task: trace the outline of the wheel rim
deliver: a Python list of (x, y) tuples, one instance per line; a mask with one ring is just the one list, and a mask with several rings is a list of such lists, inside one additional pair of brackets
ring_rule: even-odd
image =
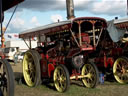
[(9, 86), (8, 83), (9, 77), (8, 79), (7, 73), (4, 66), (2, 65), (4, 64), (1, 64), (0, 69), (0, 96), (2, 95), (3, 96), (7, 96), (9, 89), (8, 91), (9, 87), (8, 89)]
[(15, 90), (14, 83), (14, 76), (11, 66), (7, 61), (8, 60), (2, 59), (0, 61), (0, 96), (14, 96), (14, 88)]
[(124, 58), (118, 58), (115, 62), (113, 66), (113, 72), (114, 76), (117, 81), (118, 82), (123, 84), (124, 83), (128, 83), (128, 61)]
[(82, 78), (82, 80), (85, 86), (89, 88), (92, 88), (96, 83), (97, 77), (96, 76), (96, 72), (94, 68), (91, 64), (85, 64), (82, 69), (82, 73), (80, 74), (85, 75), (85, 78)]
[(65, 71), (64, 70), (64, 69), (59, 66), (57, 67), (56, 68), (54, 72), (54, 82), (56, 89), (60, 92), (64, 92), (67, 86), (66, 80), (67, 80)]
[(34, 59), (31, 53), (30, 52), (26, 52), (28, 53), (25, 53), (23, 61), (23, 72), (24, 78), (28, 86), (34, 86), (35, 79), (36, 71), (35, 72), (36, 68), (35, 70), (35, 64)]

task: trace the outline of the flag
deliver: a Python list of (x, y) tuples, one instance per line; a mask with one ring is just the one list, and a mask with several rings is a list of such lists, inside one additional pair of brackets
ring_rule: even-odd
[(14, 37), (18, 37), (18, 34), (14, 34)]
[(9, 37), (7, 38), (12, 38), (12, 36), (10, 35), (6, 35)]

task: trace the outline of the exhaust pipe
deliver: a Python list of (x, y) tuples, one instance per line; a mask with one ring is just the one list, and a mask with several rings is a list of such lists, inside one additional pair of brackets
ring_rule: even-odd
[(67, 12), (67, 19), (71, 19), (75, 18), (74, 13), (74, 5), (73, 0), (66, 0), (66, 4)]

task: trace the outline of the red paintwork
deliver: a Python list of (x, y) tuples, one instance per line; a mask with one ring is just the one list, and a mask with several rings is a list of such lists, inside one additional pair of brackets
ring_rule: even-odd
[(108, 57), (108, 59), (105, 55), (103, 59), (103, 57), (99, 58), (95, 58), (95, 62), (98, 62), (95, 64), (99, 67), (103, 67), (107, 68), (108, 66), (113, 67), (114, 61), (115, 60), (111, 57)]
[(95, 50), (90, 44), (89, 46), (83, 45), (83, 47), (81, 47), (81, 51), (84, 51)]
[(112, 50), (111, 56), (112, 54), (112, 56), (119, 55), (117, 56), (122, 55), (123, 55), (123, 49), (121, 48), (115, 48), (113, 49)]
[(65, 64), (64, 59), (65, 61), (65, 57), (63, 56), (59, 56), (55, 58), (48, 58), (48, 62), (51, 64), (48, 64), (48, 75), (50, 78), (53, 74), (53, 70), (54, 72), (55, 67), (58, 63), (61, 64)]
[(125, 22), (115, 24), (116, 27), (122, 29), (128, 29), (128, 22), (127, 21)]
[[(53, 48), (49, 50), (48, 50), (46, 55), (42, 54), (41, 55), (41, 59), (42, 57), (41, 62), (41, 69), (42, 77), (49, 77), (50, 78), (53, 74), (53, 72), (57, 63), (62, 64), (66, 63), (64, 62), (65, 58), (64, 56), (56, 56), (58, 57), (52, 56), (56, 54), (55, 50), (54, 49), (55, 48)], [(54, 53), (53, 51), (54, 50)]]
[[(90, 46), (90, 39), (89, 35), (85, 33), (81, 33), (82, 45), (80, 46), (81, 48), (80, 47), (81, 51), (85, 51), (94, 50), (94, 48), (91, 44)], [(79, 38), (79, 33), (77, 37)]]
[[(123, 55), (123, 49), (121, 48), (115, 48), (111, 49), (107, 50), (109, 51), (105, 51), (101, 52), (102, 56), (100, 57), (95, 58), (96, 65), (99, 67), (103, 67), (107, 68), (109, 65), (109, 67), (113, 67), (114, 61), (116, 58)], [(108, 56), (108, 54), (109, 54), (109, 55)]]
[(55, 66), (52, 64), (48, 64), (48, 76), (51, 77), (52, 77), (53, 71), (54, 73)]
[(66, 25), (61, 25), (53, 28), (49, 28), (42, 30), (37, 30), (36, 32), (24, 33), (19, 35), (19, 38), (25, 38), (38, 36), (44, 34), (46, 35), (55, 34), (58, 32), (68, 30), (71, 28), (71, 24), (64, 24)]
[(80, 49), (78, 48), (76, 49), (75, 47), (74, 49), (70, 49), (72, 50), (68, 53), (67, 57), (70, 58), (78, 53), (80, 53)]
[(44, 54), (41, 54), (42, 59), (41, 60), (41, 71), (42, 75), (41, 73), (42, 77), (47, 77), (48, 75), (48, 63)]
[(81, 74), (77, 72), (77, 71), (73, 69), (72, 71), (72, 75), (70, 77), (76, 76), (74, 77), (76, 77), (76, 80), (78, 80), (78, 76), (81, 75)]

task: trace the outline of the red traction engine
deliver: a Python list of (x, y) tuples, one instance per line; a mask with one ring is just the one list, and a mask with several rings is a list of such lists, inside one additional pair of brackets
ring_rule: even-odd
[[(104, 19), (95, 17), (80, 17), (82, 18), (77, 18), (70, 20), (55, 23), (25, 31), (19, 35), (24, 41), (27, 40), (30, 42), (28, 46), (29, 46), (30, 50), (27, 51), (24, 56), (23, 63), (23, 72), (24, 78), (28, 86), (32, 86), (30, 87), (36, 86), (40, 84), (41, 80), (45, 79), (49, 79), (54, 81), (55, 88), (60, 92), (62, 92), (66, 91), (69, 87), (71, 80), (82, 80), (83, 83), (86, 87), (93, 88), (98, 84), (99, 78), (99, 73), (96, 66), (93, 62), (89, 61), (89, 54), (93, 54), (94, 50), (95, 51), (102, 33), (103, 33), (106, 27), (106, 22)], [(32, 48), (31, 42), (32, 38), (37, 40), (37, 45), (39, 45), (35, 48)]]
[(117, 82), (121, 83), (122, 84), (128, 83), (128, 57), (127, 59), (128, 53), (127, 55), (128, 51), (128, 45), (127, 47), (128, 43), (126, 41), (125, 44), (122, 40), (123, 38), (117, 42), (113, 42), (113, 41), (108, 31), (106, 30), (107, 31), (103, 33), (100, 39), (99, 45), (97, 47), (97, 52), (96, 50), (95, 54), (98, 54), (94, 56), (93, 61), (97, 66), (100, 72), (104, 73), (107, 80), (113, 79), (115, 78)]

